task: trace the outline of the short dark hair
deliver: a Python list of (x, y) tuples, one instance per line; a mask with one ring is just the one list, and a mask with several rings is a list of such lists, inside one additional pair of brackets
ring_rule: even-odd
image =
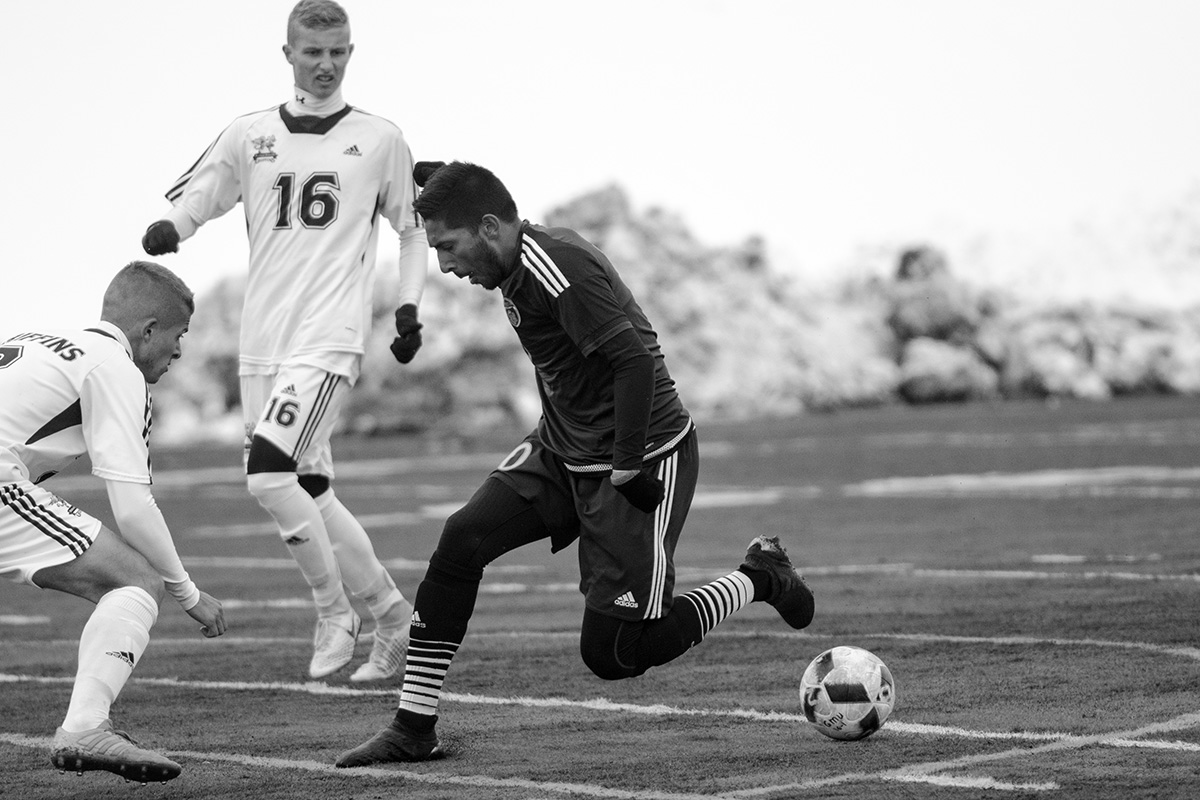
[(195, 312), (195, 302), (193, 292), (175, 273), (157, 263), (145, 261), (132, 261), (119, 271), (110, 283), (103, 297), (101, 318), (119, 326), (129, 334), (128, 326), (149, 317), (154, 317), (165, 321), (186, 320)]
[(414, 204), (414, 208), (426, 221), (437, 221), (452, 229), (477, 227), (485, 214), (492, 214), (507, 222), (517, 222), (519, 218), (516, 204), (504, 184), (488, 169), (471, 163), (456, 161), (440, 167), (427, 178), (423, 190)]

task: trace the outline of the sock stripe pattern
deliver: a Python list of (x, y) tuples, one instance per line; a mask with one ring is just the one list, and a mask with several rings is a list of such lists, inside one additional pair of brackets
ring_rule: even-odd
[(427, 716), (436, 714), (443, 684), (451, 663), (460, 645), (452, 642), (421, 640), (413, 638), (409, 641), (404, 679), (400, 695), (399, 708)]
[(702, 625), (702, 635), (706, 635), (713, 628), (729, 616), (752, 602), (754, 592), (753, 585), (747, 576), (740, 572), (735, 572), (688, 592), (680, 596), (690, 600), (696, 608)]

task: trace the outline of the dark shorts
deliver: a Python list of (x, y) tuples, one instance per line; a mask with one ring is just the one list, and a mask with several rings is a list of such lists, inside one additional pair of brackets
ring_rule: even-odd
[(579, 538), (580, 589), (590, 610), (629, 621), (661, 618), (670, 612), (675, 578), (674, 553), (693, 498), (698, 477), (699, 460), (697, 439), (694, 428), (671, 453), (650, 467), (666, 486), (666, 497), (655, 512), (647, 515), (630, 504), (612, 485), (607, 475), (599, 476), (570, 472), (559, 457), (545, 448), (534, 432), (491, 473), (535, 506), (551, 533), (552, 549), (557, 552)]

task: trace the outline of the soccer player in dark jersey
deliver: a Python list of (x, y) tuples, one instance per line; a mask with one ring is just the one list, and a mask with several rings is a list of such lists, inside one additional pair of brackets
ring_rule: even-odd
[(502, 294), (507, 317), (535, 367), (543, 414), (536, 429), (490, 474), (468, 503), (448, 519), (415, 600), (404, 680), (394, 720), (374, 737), (339, 757), (337, 767), (432, 759), (441, 754), (435, 728), (442, 683), (466, 631), (485, 566), (514, 548), (547, 538), (556, 552), (578, 539), (581, 589), (586, 599), (581, 631), (581, 659), (599, 677), (612, 680), (633, 677), (682, 655), (725, 618), (754, 601), (771, 603), (792, 628), (806, 628), (814, 613), (813, 595), (776, 538), (758, 537), (751, 542), (744, 563), (729, 575), (675, 597), (673, 555), (694, 495), (699, 468), (696, 429), (669, 375), (654, 329), (605, 254), (571, 230), (522, 222), (510, 193), (490, 171), (470, 163), (419, 162), (413, 172), (424, 190), (415, 203), (443, 271)]

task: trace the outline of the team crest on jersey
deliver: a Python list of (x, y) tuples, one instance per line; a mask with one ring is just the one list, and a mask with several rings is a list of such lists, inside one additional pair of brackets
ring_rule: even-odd
[(506, 315), (511, 325), (515, 328), (519, 327), (521, 321), (521, 317), (519, 311), (513, 302), (509, 298), (505, 297), (504, 300), (504, 307)]
[(21, 358), (23, 351), (23, 346), (19, 345), (5, 345), (0, 347), (0, 369), (7, 367)]
[(256, 151), (252, 158), (253, 162), (267, 161), (274, 162), (278, 156), (273, 149), (277, 138), (273, 135), (267, 135), (252, 139), (252, 144)]

